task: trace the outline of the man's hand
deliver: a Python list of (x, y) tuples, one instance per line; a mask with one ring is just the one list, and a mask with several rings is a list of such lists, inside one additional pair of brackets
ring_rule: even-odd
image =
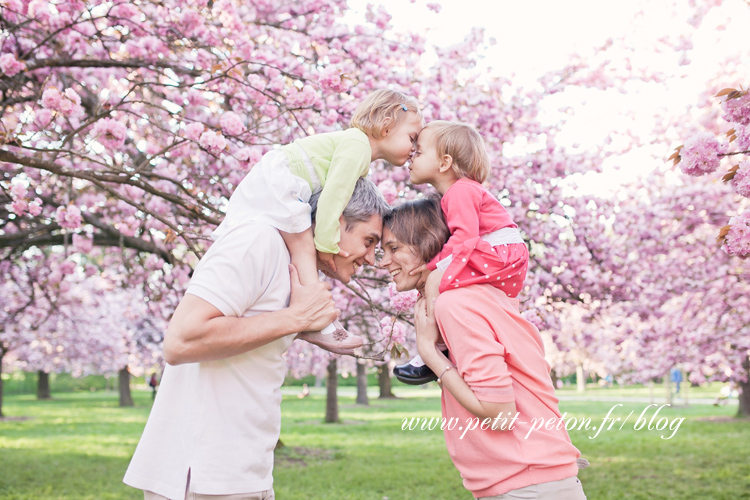
[(336, 307), (330, 292), (331, 287), (330, 283), (322, 282), (307, 286), (303, 286), (300, 282), (298, 272), (294, 266), (290, 265), (291, 296), (288, 311), (291, 316), (301, 323), (300, 331), (318, 331), (330, 324), (339, 316), (340, 312)]

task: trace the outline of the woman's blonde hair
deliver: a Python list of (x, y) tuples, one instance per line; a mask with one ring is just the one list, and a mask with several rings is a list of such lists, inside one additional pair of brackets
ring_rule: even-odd
[(423, 128), (433, 130), (437, 154), (440, 159), (446, 154), (451, 156), (453, 161), (452, 168), (459, 178), (468, 178), (480, 183), (484, 182), (489, 175), (491, 170), (489, 158), (483, 139), (474, 127), (465, 123), (436, 120), (429, 123)]
[(350, 127), (356, 127), (375, 139), (380, 139), (384, 136), (386, 131), (398, 126), (405, 118), (409, 112), (415, 112), (421, 120), (422, 114), (416, 99), (394, 90), (381, 89), (370, 93), (356, 108), (350, 122)]

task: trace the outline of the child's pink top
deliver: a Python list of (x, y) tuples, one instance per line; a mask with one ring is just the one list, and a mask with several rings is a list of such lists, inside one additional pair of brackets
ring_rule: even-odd
[(468, 179), (459, 179), (446, 191), (441, 200), (441, 207), (451, 234), (449, 239), (439, 254), (428, 263), (428, 269), (436, 269), (436, 263), (454, 253), (466, 241), (495, 231), (507, 227), (517, 227), (501, 203), (493, 196), (478, 182)]
[[(500, 290), (489, 285), (474, 285), (441, 293), (435, 305), (435, 317), (450, 352), (450, 359), (480, 401), (499, 403), (514, 401), (519, 415), (512, 430), (503, 432), (477, 429), (466, 431), (467, 422), (476, 418), (455, 400), (447, 390), (443, 390), (442, 413), (447, 422), (456, 417), (458, 423), (452, 430), (444, 429), (448, 453), (462, 476), (464, 485), (476, 498), (500, 495), (518, 488), (576, 476), (579, 451), (573, 446), (563, 423), (549, 373), (550, 368), (544, 357), (543, 343), (537, 329), (518, 313), (518, 300), (509, 298)], [(529, 432), (535, 420), (546, 424), (539, 429)]]

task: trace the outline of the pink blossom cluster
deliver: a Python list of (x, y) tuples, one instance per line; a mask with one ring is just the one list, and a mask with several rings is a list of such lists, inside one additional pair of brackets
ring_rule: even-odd
[(111, 151), (117, 151), (124, 145), (127, 135), (127, 127), (121, 122), (112, 118), (105, 118), (97, 121), (92, 129), (92, 133), (96, 140), (106, 148)]
[(327, 92), (343, 93), (348, 91), (352, 85), (352, 80), (344, 75), (341, 68), (336, 65), (329, 65), (322, 71), (318, 81), (322, 89)]
[(314, 104), (317, 98), (317, 94), (311, 85), (305, 85), (301, 90), (295, 88), (289, 90), (286, 101), (287, 108), (303, 108), (311, 106)]
[(431, 10), (436, 13), (440, 13), (441, 9), (442, 11), (442, 6), (438, 3), (427, 3), (426, 6), (429, 10)]
[(406, 330), (403, 324), (392, 317), (383, 317), (380, 322), (380, 330), (385, 339), (390, 339), (392, 344), (403, 344), (406, 339)]
[(193, 122), (184, 127), (184, 136), (193, 141), (198, 141), (205, 129), (204, 125), (199, 122)]
[(82, 234), (76, 233), (72, 235), (72, 245), (76, 252), (83, 253), (88, 253), (92, 251), (93, 247), (93, 238), (90, 238)]
[(739, 163), (738, 168), (732, 180), (732, 185), (736, 193), (744, 197), (750, 198), (750, 160), (746, 159)]
[(244, 147), (237, 150), (234, 155), (238, 160), (246, 164), (254, 165), (258, 163), (261, 159), (262, 155), (258, 148), (252, 148)]
[(24, 62), (18, 61), (14, 55), (10, 53), (5, 53), (0, 56), (0, 71), (4, 74), (8, 76), (13, 76), (20, 72), (24, 70), (26, 66)]
[(81, 226), (82, 218), (80, 209), (74, 205), (68, 205), (67, 207), (63, 206), (58, 207), (55, 214), (56, 221), (61, 227), (69, 229), (76, 229)]
[(240, 116), (233, 112), (230, 111), (223, 113), (220, 119), (220, 124), (224, 133), (231, 136), (236, 136), (242, 134), (246, 129), (246, 128)]
[(398, 292), (394, 283), (392, 281), (388, 287), (390, 306), (394, 311), (401, 313), (409, 313), (413, 311), (418, 297), (418, 292), (414, 290), (403, 292)]
[(218, 133), (213, 130), (208, 130), (201, 134), (199, 140), (199, 144), (204, 148), (216, 152), (222, 151), (226, 148), (227, 144), (226, 140), (222, 134)]
[(743, 126), (736, 124), (734, 128), (736, 137), (736, 143), (738, 148), (743, 151), (750, 151), (750, 126)]
[(724, 111), (724, 118), (726, 121), (744, 126), (750, 125), (750, 93), (743, 92), (743, 95), (739, 97), (731, 99), (726, 99), (722, 104)]
[(698, 176), (713, 172), (719, 167), (720, 161), (719, 154), (725, 152), (726, 148), (726, 144), (721, 142), (713, 135), (707, 132), (700, 132), (685, 141), (683, 148), (680, 151), (681, 160), (680, 165), (683, 172), (688, 175), (694, 176)]
[(726, 236), (726, 238), (722, 248), (727, 254), (734, 255), (745, 258), (750, 256), (750, 209), (745, 211), (733, 217), (729, 221), (730, 229)]
[(82, 113), (81, 104), (81, 99), (77, 92), (71, 88), (67, 88), (62, 94), (56, 87), (52, 87), (45, 90), (42, 95), (42, 105), (46, 108), (63, 113), (67, 115), (77, 115)]
[(544, 327), (544, 321), (537, 311), (536, 309), (529, 309), (522, 312), (521, 316), (535, 326), (537, 329), (542, 330)]
[(42, 211), (42, 201), (39, 197), (35, 197), (32, 201), (29, 196), (34, 193), (27, 190), (26, 186), (20, 182), (14, 182), (10, 190), (11, 196), (13, 200), (11, 204), (11, 209), (17, 216), (22, 216), (28, 213), (33, 216), (38, 216)]

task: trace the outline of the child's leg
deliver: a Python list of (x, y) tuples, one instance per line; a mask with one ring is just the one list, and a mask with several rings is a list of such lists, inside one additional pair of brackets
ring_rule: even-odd
[[(317, 257), (312, 228), (308, 229), (300, 233), (294, 233), (280, 232), (289, 251), (292, 263), (297, 269), (301, 283), (304, 287), (318, 283)], [(355, 349), (362, 346), (364, 342), (359, 336), (350, 334), (336, 321), (319, 332), (300, 332), (297, 337), (329, 351), (339, 354), (352, 355)]]
[(290, 253), (291, 258), (291, 262), (296, 268), (298, 272), (301, 284), (305, 286), (313, 285), (319, 281), (317, 267), (317, 257), (312, 228), (309, 228), (300, 233), (288, 233), (283, 231), (279, 231)]
[[(419, 355), (417, 355), (405, 364), (396, 366), (393, 371), (394, 375), (402, 382), (412, 385), (420, 385), (432, 381), (437, 380), (437, 375), (427, 366)], [(426, 301), (426, 312), (429, 317), (434, 317), (433, 305), (439, 294), (439, 286), (444, 272), (440, 270), (436, 270), (431, 272), (425, 284), (424, 296)], [(440, 350), (446, 353), (447, 349), (441, 336), (435, 346)]]

